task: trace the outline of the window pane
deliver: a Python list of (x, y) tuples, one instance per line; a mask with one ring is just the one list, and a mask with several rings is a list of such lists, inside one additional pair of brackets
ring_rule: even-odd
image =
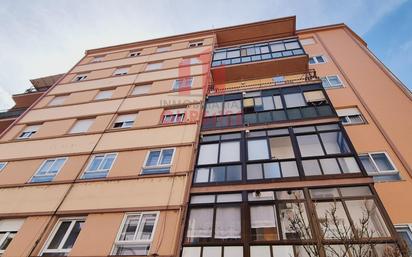
[(250, 249), (250, 256), (253, 257), (271, 257), (270, 248), (270, 246), (251, 246)]
[(174, 149), (164, 149), (166, 150), (162, 150), (161, 160), (160, 161), (160, 165), (164, 165), (171, 164), (172, 159), (174, 151)]
[(342, 83), (338, 77), (339, 76), (333, 75), (332, 76), (328, 76), (328, 79), (331, 85), (334, 86), (338, 86), (342, 84)]
[(328, 133), (321, 133), (320, 135), (327, 154), (331, 154), (346, 153), (350, 152), (349, 148), (343, 135), (341, 132), (332, 132)]
[(306, 104), (303, 97), (301, 93), (294, 93), (292, 94), (288, 94), (284, 95), (285, 100), (286, 104), (286, 107), (289, 108), (304, 106), (306, 106)]
[[(319, 220), (324, 238), (333, 239), (340, 239), (341, 236), (338, 234), (345, 230), (351, 231), (350, 224), (345, 212), (345, 211), (341, 202), (319, 202), (315, 204), (317, 216)], [(338, 222), (332, 222), (335, 218)], [(350, 237), (350, 235), (347, 236)]]
[(106, 170), (110, 169), (112, 165), (115, 158), (115, 155), (106, 155), (106, 156), (100, 168), (102, 170)]
[(134, 240), (134, 236), (138, 226), (141, 215), (130, 215), (132, 216), (128, 216), (122, 231), (119, 239), (123, 241), (129, 241)]
[(84, 222), (85, 221), (76, 221), (66, 241), (63, 246), (64, 249), (71, 249), (73, 246), (83, 226)]
[(195, 196), (191, 196), (191, 198), (190, 203), (194, 204), (199, 203), (214, 203), (215, 201), (215, 195), (193, 195)]
[(251, 223), (251, 232), (252, 240), (275, 240), (279, 239), (278, 231), (277, 230), (276, 213), (275, 206), (268, 205), (266, 206), (254, 206), (250, 207)]
[(210, 178), (210, 182), (221, 182), (225, 181), (225, 167), (212, 167), (211, 169)]
[(152, 236), (153, 231), (155, 222), (156, 220), (156, 214), (143, 214), (141, 223), (140, 224), (139, 229), (137, 234), (136, 239), (141, 240), (150, 240)]
[(303, 191), (301, 190), (289, 190), (287, 191), (278, 191), (276, 192), (276, 196), (278, 200), (290, 200), (303, 199)]
[(337, 188), (323, 188), (319, 189), (310, 189), (310, 193), (312, 198), (317, 199), (328, 198), (332, 198), (339, 197), (339, 194)]
[(371, 154), (371, 155), (377, 166), (380, 172), (381, 171), (391, 171), (395, 170), (391, 163), (390, 162), (387, 157), (384, 153), (379, 153), (375, 154)]
[(259, 179), (263, 179), (262, 170), (261, 164), (251, 164), (247, 165), (247, 178), (248, 180)]
[(237, 101), (226, 101), (224, 104), (224, 115), (236, 114), (241, 113), (241, 101), (239, 100), (235, 100)]
[[(183, 257), (200, 257), (201, 247), (183, 247), (182, 256)], [(202, 250), (205, 251), (205, 249)]]
[(270, 138), (269, 140), (271, 151), (272, 159), (279, 159), (294, 158), (294, 154), (292, 145), (290, 137), (286, 136), (288, 137), (280, 137)]
[(230, 239), (228, 238), (236, 239), (241, 238), (241, 216), (239, 207), (220, 207), (216, 209), (215, 235), (215, 238), (222, 239)]
[(281, 176), (280, 167), (279, 168), (279, 163), (275, 162), (273, 163), (264, 163), (264, 175), (265, 179), (278, 178), (282, 177)]
[(305, 175), (307, 176), (322, 175), (321, 170), (319, 164), (317, 160), (303, 160), (302, 163)]
[(379, 237), (385, 237), (389, 236), (389, 233), (385, 223), (373, 199), (367, 200), (357, 200), (345, 201), (356, 230), (358, 231), (358, 235), (362, 238)]
[(344, 158), (338, 158), (338, 161), (342, 169), (343, 173), (355, 173), (360, 172), (360, 169), (354, 157), (346, 157)]
[(361, 161), (363, 166), (368, 173), (373, 173), (378, 172), (377, 168), (375, 166), (369, 156), (370, 155), (361, 155), (363, 156), (359, 156), (359, 157)]
[(226, 171), (227, 181), (238, 181), (242, 179), (241, 168), (240, 164), (235, 166), (227, 166)]
[(298, 169), (295, 161), (290, 161), (288, 162), (281, 162), (281, 166), (282, 172), (283, 177), (294, 177), (299, 176)]
[(140, 245), (132, 245), (118, 246), (116, 249), (116, 254), (114, 255), (122, 255), (131, 256), (135, 255), (140, 256), (147, 255), (150, 247), (150, 244), (142, 244)]
[(357, 186), (355, 187), (341, 187), (340, 189), (342, 196), (368, 196), (372, 195), (372, 194), (369, 187), (367, 186)]
[(212, 237), (213, 215), (213, 209), (211, 208), (202, 208), (198, 209), (191, 209), (190, 212), (188, 225), (187, 232), (187, 237), (190, 238), (208, 238)]
[(269, 158), (267, 143), (266, 139), (262, 140), (249, 140), (248, 143), (248, 160), (252, 160), (267, 159)]
[(218, 203), (233, 202), (241, 202), (242, 200), (242, 195), (239, 193), (235, 193), (231, 194), (221, 194), (217, 195), (217, 201)]
[[(311, 238), (310, 226), (308, 221), (306, 209), (303, 203), (287, 203), (281, 202), (283, 203), (279, 203), (279, 212), (280, 220), (282, 228), (282, 235), (284, 240), (289, 239), (307, 239)], [(296, 225), (298, 221), (300, 225)]]
[(199, 165), (206, 164), (212, 164), (217, 163), (218, 153), (218, 144), (208, 144), (204, 145), (201, 145), (200, 148), (198, 162)]
[(303, 157), (312, 156), (316, 156), (323, 155), (323, 151), (319, 139), (317, 135), (306, 135), (302, 136), (297, 136), (297, 139), (299, 147), (301, 154)]
[(231, 162), (240, 161), (240, 143), (238, 142), (223, 142), (225, 143), (221, 143), (220, 150), (220, 158), (219, 162)]
[[(221, 255), (222, 249), (219, 245), (218, 247), (205, 247), (203, 248), (203, 252), (202, 257), (220, 257)], [(197, 257), (194, 255), (189, 255), (191, 256), (186, 256), (189, 257)]]
[(48, 160), (42, 165), (37, 173), (37, 175), (42, 175), (48, 173), (48, 172), (55, 161), (54, 159), (50, 159), (52, 160)]
[(283, 104), (280, 96), (278, 95), (274, 96), (273, 97), (274, 103), (275, 105), (275, 109), (283, 109)]
[(100, 165), (102, 162), (104, 158), (103, 156), (95, 156), (92, 161), (91, 165), (89, 166), (88, 171), (93, 171), (98, 170)]
[(61, 223), (54, 236), (47, 248), (48, 249), (57, 249), (59, 246), (63, 238), (69, 227), (71, 223), (71, 221), (65, 221)]
[(328, 159), (320, 159), (320, 161), (323, 171), (325, 175), (335, 174), (339, 174), (341, 173), (336, 159), (335, 158), (332, 158)]
[(208, 182), (209, 170), (209, 168), (200, 168), (196, 170), (195, 178), (194, 179), (195, 183), (204, 183)]
[(214, 116), (222, 115), (222, 111), (223, 103), (221, 102), (214, 102), (212, 103), (207, 103), (205, 109), (205, 117)]
[(243, 247), (239, 246), (225, 246), (224, 249), (224, 257), (243, 257)]
[(266, 96), (268, 97), (264, 97), (262, 98), (263, 104), (263, 110), (274, 110), (275, 108), (273, 100), (274, 99), (270, 96)]
[(66, 159), (64, 158), (59, 158), (61, 159), (56, 159), (52, 166), (51, 167), (49, 171), (49, 173), (53, 173), (54, 174), (58, 172), (60, 170)]
[(151, 151), (149, 154), (148, 158), (146, 162), (146, 166), (156, 166), (158, 162), (160, 155), (160, 151)]

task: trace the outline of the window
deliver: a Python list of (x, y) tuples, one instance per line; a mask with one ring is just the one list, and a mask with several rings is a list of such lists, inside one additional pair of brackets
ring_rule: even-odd
[(150, 84), (146, 84), (148, 85), (139, 85), (135, 86), (133, 90), (132, 95), (136, 95), (147, 94), (149, 91), (152, 85)]
[(49, 159), (45, 160), (36, 172), (34, 176), (31, 178), (30, 182), (34, 183), (37, 182), (51, 182), (54, 178), (60, 171), (64, 164), (67, 159), (67, 157), (60, 157), (62, 158)]
[(130, 52), (128, 56), (129, 57), (136, 57), (141, 55), (141, 51), (139, 50), (134, 50), (130, 51)]
[(88, 132), (89, 129), (95, 120), (96, 119), (85, 119), (81, 120), (77, 120), (73, 127), (71, 129), (69, 133), (72, 134), (77, 133), (81, 133)]
[(3, 219), (1, 220), (0, 221), (0, 255), (2, 255), (5, 251), (8, 246), (16, 235), (19, 230), (23, 224), (24, 223), (24, 219)]
[(48, 106), (53, 106), (62, 105), (67, 98), (69, 96), (65, 95), (63, 96), (56, 96), (49, 102)]
[(102, 91), (98, 91), (100, 92), (95, 96), (95, 100), (111, 99), (110, 98), (112, 97), (113, 93), (114, 90), (106, 90)]
[(170, 45), (165, 45), (163, 46), (159, 46), (156, 50), (157, 53), (168, 51), (170, 50)]
[(172, 88), (174, 90), (178, 90), (187, 89), (191, 88), (193, 83), (194, 79), (193, 77), (185, 77), (187, 78), (183, 78), (174, 80), (174, 82)]
[(105, 56), (95, 56), (92, 60), (91, 62), (93, 63), (102, 62)]
[(378, 181), (399, 180), (401, 179), (398, 171), (395, 167), (393, 163), (386, 152), (373, 152), (375, 153), (360, 154), (359, 157), (365, 169), (369, 175), (374, 176), (374, 179)]
[(364, 124), (365, 122), (365, 120), (362, 115), (358, 108), (355, 107), (353, 108), (337, 109), (336, 111), (340, 119), (344, 125), (357, 124)]
[(148, 71), (157, 70), (162, 68), (163, 64), (162, 62), (157, 62), (153, 63), (148, 63), (145, 70)]
[(27, 126), (21, 133), (18, 138), (19, 139), (24, 139), (31, 138), (38, 130), (40, 126), (41, 125), (30, 125), (32, 126)]
[(350, 152), (350, 150), (345, 139), (342, 134), (342, 132), (329, 132), (327, 133), (320, 133), (320, 138), (318, 135), (314, 134), (297, 136), (297, 140), (299, 145), (300, 152), (303, 157), (312, 156), (319, 156), (327, 154), (341, 154)]
[(115, 121), (113, 125), (113, 128), (131, 128), (133, 125), (136, 118), (136, 114), (127, 114), (125, 115), (119, 115)]
[(293, 94), (288, 94), (284, 95), (285, 101), (286, 103), (286, 107), (289, 108), (304, 106), (306, 106), (306, 103), (301, 93), (291, 93)]
[(343, 84), (340, 79), (337, 75), (329, 75), (331, 76), (326, 76), (321, 78), (323, 87), (327, 89), (330, 88), (336, 88), (343, 87)]
[(73, 81), (76, 81), (74, 82), (78, 81), (82, 81), (86, 79), (87, 78), (87, 74), (78, 74), (74, 77)]
[(121, 68), (117, 68), (114, 72), (113, 75), (118, 76), (124, 75), (128, 74), (129, 67), (125, 67)]
[(57, 224), (54, 228), (43, 249), (40, 255), (43, 256), (67, 256), (70, 252), (75, 243), (78, 236), (80, 232), (83, 227), (85, 220), (84, 218), (65, 218), (59, 220)]
[(137, 213), (127, 214), (122, 224), (121, 230), (120, 230), (113, 249), (112, 255), (138, 255), (140, 256), (144, 255), (148, 255), (149, 251), (153, 238), (158, 215), (158, 213), (143, 212), (145, 213)]
[(324, 91), (318, 90), (314, 91), (305, 91), (303, 94), (306, 101), (309, 105), (319, 105), (327, 101), (326, 100), (324, 93), (322, 92)]
[(326, 63), (326, 58), (322, 55), (318, 55), (320, 56), (314, 56), (309, 58), (309, 64), (321, 64)]
[(6, 167), (7, 163), (8, 162), (0, 162), (0, 171), (1, 171)]
[(199, 41), (197, 41), (189, 42), (189, 48), (197, 47), (202, 46), (203, 46), (203, 40)]
[(88, 166), (82, 176), (82, 179), (84, 179), (105, 178), (112, 167), (117, 156), (117, 154), (115, 153), (110, 153), (106, 154), (102, 154), (94, 155), (88, 165)]
[(184, 121), (184, 119), (186, 109), (174, 109), (172, 110), (166, 110), (163, 112), (162, 119), (162, 124), (165, 124), (180, 123)]
[(146, 158), (145, 164), (142, 170), (142, 174), (150, 174), (165, 173), (169, 173), (173, 159), (175, 149), (173, 148), (166, 148), (164, 149), (156, 150), (152, 150), (148, 152), (148, 154)]
[(211, 164), (229, 162), (233, 162), (240, 161), (240, 141), (232, 141), (234, 142), (228, 141), (230, 142), (225, 142), (213, 144), (201, 144), (199, 152), (198, 164)]
[(272, 80), (275, 84), (279, 85), (277, 84), (283, 84), (285, 83), (285, 79), (284, 76), (276, 76), (272, 78)]
[(408, 251), (409, 255), (412, 255), (412, 225), (410, 224), (408, 225), (395, 225), (395, 227), (398, 233), (402, 240), (404, 240), (405, 243), (408, 248)]
[(315, 44), (316, 43), (313, 37), (309, 37), (309, 38), (300, 39), (300, 42), (302, 46)]

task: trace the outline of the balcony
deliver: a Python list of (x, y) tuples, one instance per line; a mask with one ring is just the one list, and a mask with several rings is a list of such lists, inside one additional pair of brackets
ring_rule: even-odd
[(0, 119), (14, 118), (19, 116), (28, 108), (19, 108), (19, 109), (1, 110), (0, 111)]
[(214, 83), (220, 83), (272, 76), (283, 74), (306, 72), (308, 69), (308, 58), (297, 38), (287, 39), (240, 46), (220, 49), (215, 50), (213, 57), (211, 69)]

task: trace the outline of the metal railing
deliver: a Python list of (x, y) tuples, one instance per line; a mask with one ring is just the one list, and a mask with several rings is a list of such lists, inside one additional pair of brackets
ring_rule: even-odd
[(218, 94), (235, 91), (240, 91), (244, 89), (258, 89), (256, 90), (268, 88), (276, 86), (295, 85), (311, 82), (318, 81), (320, 82), (320, 78), (316, 75), (316, 70), (310, 69), (308, 72), (296, 75), (293, 79), (288, 79), (281, 81), (274, 82), (276, 81), (262, 83), (248, 84), (240, 82), (238, 86), (234, 86), (219, 88), (215, 88), (215, 84), (209, 85), (207, 94), (211, 95)]

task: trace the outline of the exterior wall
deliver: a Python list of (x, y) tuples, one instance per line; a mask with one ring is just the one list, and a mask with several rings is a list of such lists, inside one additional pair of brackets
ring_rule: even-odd
[(380, 197), (394, 224), (412, 224), (412, 210), (409, 206), (405, 206), (405, 202), (401, 195), (412, 195), (412, 180), (411, 176), (412, 150), (409, 143), (412, 139), (409, 132), (412, 127), (412, 121), (408, 118), (412, 107), (411, 94), (405, 91), (380, 62), (375, 59), (366, 47), (360, 42), (344, 27), (315, 31), (304, 31), (299, 34), (301, 38), (314, 37), (316, 44), (304, 46), (306, 52), (311, 56), (324, 55), (328, 63), (312, 65), (316, 70), (319, 76), (332, 75), (337, 74), (344, 84), (344, 88), (329, 89), (327, 92), (335, 108), (357, 107), (368, 122), (366, 124), (346, 126), (348, 133), (358, 153), (378, 152), (383, 151), (387, 152), (399, 172), (401, 177), (401, 181), (382, 182), (375, 185)]

